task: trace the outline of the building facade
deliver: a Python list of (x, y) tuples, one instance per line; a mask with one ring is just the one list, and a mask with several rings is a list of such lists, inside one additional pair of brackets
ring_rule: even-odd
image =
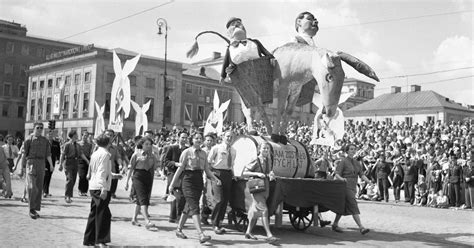
[[(31, 133), (35, 121), (45, 122), (52, 119), (56, 120), (56, 128), (63, 137), (71, 130), (95, 132), (94, 128), (97, 115), (95, 108), (95, 101), (101, 106), (105, 105), (105, 111), (104, 116), (106, 129), (109, 122), (111, 91), (115, 75), (113, 67), (113, 55), (112, 50), (97, 48), (87, 50), (76, 49), (77, 53), (68, 54), (64, 57), (58, 56), (53, 60), (30, 67), (30, 74), (28, 88), (27, 112), (25, 128), (27, 134)], [(135, 69), (129, 76), (131, 89), (131, 99), (141, 106), (146, 102), (151, 101), (150, 107), (147, 113), (149, 125), (148, 129), (157, 130), (163, 126), (163, 120), (167, 121), (165, 125), (170, 126), (174, 123), (180, 123), (182, 67), (181, 63), (167, 61), (167, 73), (166, 88), (175, 90), (165, 90), (163, 75), (164, 71), (164, 60), (148, 56), (141, 56)], [(131, 108), (130, 117), (124, 121), (123, 137), (129, 138), (135, 136), (135, 111)], [(136, 53), (122, 49), (114, 49), (123, 64), (127, 59), (135, 57)], [(166, 97), (174, 101), (167, 114), (163, 117), (165, 93)], [(64, 93), (61, 94), (60, 85), (64, 83)]]
[(430, 123), (440, 121), (443, 123), (468, 119), (474, 119), (474, 111), (473, 109), (451, 100), (433, 91), (421, 91), (421, 87), (417, 85), (411, 85), (410, 92), (401, 92), (401, 87), (392, 87), (391, 93), (385, 94), (350, 109), (344, 113), (346, 119), (349, 120), (363, 122), (383, 121), (387, 123), (404, 122), (410, 125), (417, 123), (421, 124), (425, 122)]
[(26, 27), (17, 23), (0, 20), (0, 107), (1, 111), (0, 118), (0, 133), (4, 135), (8, 133), (19, 137), (23, 137), (27, 107), (28, 85), (28, 67), (32, 65), (44, 62), (49, 54), (76, 46), (75, 44), (68, 43), (30, 36), (28, 36)]

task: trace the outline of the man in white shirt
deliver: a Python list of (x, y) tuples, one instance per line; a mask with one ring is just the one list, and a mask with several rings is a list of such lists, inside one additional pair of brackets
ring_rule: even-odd
[(7, 158), (8, 164), (10, 171), (10, 173), (13, 173), (14, 161), (14, 159), (18, 157), (19, 153), (19, 150), (17, 146), (13, 144), (14, 139), (12, 135), (7, 135), (5, 139), (6, 139), (7, 143), (2, 146), (3, 149)]
[(211, 218), (215, 233), (218, 234), (222, 234), (226, 231), (220, 225), (225, 216), (226, 211), (231, 195), (232, 179), (234, 175), (233, 170), (234, 161), (236, 154), (235, 148), (231, 147), (233, 136), (232, 131), (225, 131), (223, 139), (223, 143), (214, 146), (211, 149), (208, 156), (208, 160), (210, 167), (213, 172), (220, 180), (222, 184), (218, 185), (213, 182), (212, 186), (214, 194), (214, 200), (217, 202), (213, 210)]

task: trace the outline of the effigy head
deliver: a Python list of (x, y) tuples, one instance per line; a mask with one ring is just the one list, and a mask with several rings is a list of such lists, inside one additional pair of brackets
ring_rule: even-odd
[(314, 77), (318, 83), (318, 85), (322, 99), (323, 108), (322, 113), (327, 115), (327, 117), (332, 117), (336, 114), (338, 106), (342, 88), (344, 82), (345, 74), (342, 68), (341, 61), (340, 57), (336, 54), (328, 52), (326, 52), (321, 55), (320, 59), (313, 59), (313, 63), (316, 70), (313, 74)]

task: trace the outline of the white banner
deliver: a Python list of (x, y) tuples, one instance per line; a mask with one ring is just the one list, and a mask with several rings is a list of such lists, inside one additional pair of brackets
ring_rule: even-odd
[(52, 114), (54, 115), (58, 115), (60, 114), (61, 98), (61, 93), (57, 92), (58, 93), (54, 93), (53, 98)]

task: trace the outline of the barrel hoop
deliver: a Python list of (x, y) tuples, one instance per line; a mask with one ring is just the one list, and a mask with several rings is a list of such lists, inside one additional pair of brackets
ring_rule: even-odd
[[(311, 158), (309, 154), (308, 149), (304, 149), (307, 156), (307, 165), (306, 169), (305, 178), (308, 177), (309, 171), (311, 164)], [(302, 142), (298, 141), (295, 142), (298, 142), (301, 146), (305, 147)]]
[[(271, 164), (271, 171), (273, 171), (273, 167), (274, 155), (274, 150), (272, 145), (269, 145), (270, 149), (270, 156), (271, 160), (270, 158)], [(259, 136), (264, 140), (269, 144), (270, 144), (270, 140), (264, 136)]]
[(298, 157), (299, 152), (297, 147), (289, 142), (288, 143), (288, 144), (294, 147), (296, 151), (295, 157), (296, 155), (296, 161), (297, 165), (294, 173), (293, 178), (295, 178), (299, 168), (299, 155)]

